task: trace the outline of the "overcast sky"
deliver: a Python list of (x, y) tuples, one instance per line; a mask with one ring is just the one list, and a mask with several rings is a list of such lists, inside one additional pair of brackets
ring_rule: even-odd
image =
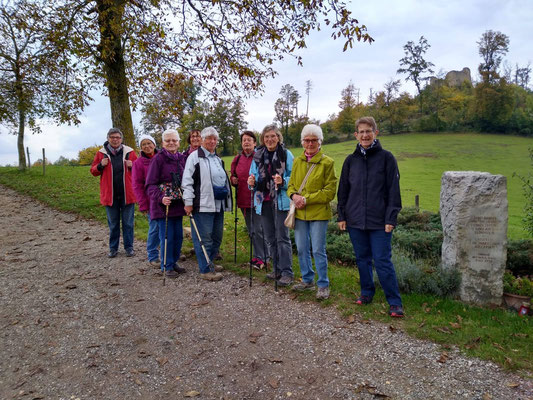
[[(402, 80), (402, 91), (415, 92), (414, 85), (404, 80), (405, 76), (396, 74), (400, 58), (404, 57), (403, 46), (410, 40), (416, 42), (423, 35), (431, 46), (424, 57), (435, 64), (435, 72), (470, 68), (473, 79), (478, 79), (477, 67), (481, 60), (476, 43), (484, 32), (491, 29), (506, 34), (510, 39), (509, 51), (505, 59), (514, 67), (517, 63), (522, 67), (533, 60), (533, 47), (531, 40), (533, 17), (533, 0), (527, 0), (460, 0), (437, 1), (407, 0), (375, 0), (371, 2), (352, 1), (350, 7), (359, 22), (366, 25), (370, 34), (376, 40), (370, 45), (366, 43), (356, 43), (353, 49), (342, 52), (343, 41), (330, 39), (331, 32), (325, 25), (322, 31), (313, 33), (307, 40), (308, 48), (302, 52), (304, 67), (299, 67), (293, 59), (289, 58), (275, 66), (279, 74), (276, 78), (267, 81), (264, 93), (246, 100), (248, 128), (259, 131), (274, 119), (274, 105), (282, 85), (291, 83), (301, 95), (299, 113), (305, 113), (306, 103), (305, 82), (311, 79), (313, 88), (310, 95), (309, 116), (324, 122), (330, 114), (337, 113), (341, 90), (351, 82), (360, 90), (360, 100), (366, 102), (371, 88), (375, 92), (383, 89), (384, 84), (391, 78)], [(95, 95), (95, 101), (85, 111), (81, 118), (81, 126), (42, 126), (43, 133), (37, 135), (27, 134), (24, 144), (29, 147), (32, 162), (42, 156), (42, 148), (45, 147), (47, 158), (53, 162), (61, 155), (70, 158), (76, 158), (80, 149), (104, 142), (106, 133), (111, 125), (108, 99)], [(0, 165), (17, 165), (16, 136), (3, 133), (0, 137)], [(139, 126), (140, 115), (134, 113), (134, 125)]]

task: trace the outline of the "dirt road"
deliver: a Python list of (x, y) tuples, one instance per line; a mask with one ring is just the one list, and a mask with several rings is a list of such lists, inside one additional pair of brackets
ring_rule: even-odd
[(314, 399), (527, 399), (533, 396), (532, 384), (487, 362), (467, 358), (452, 350), (446, 362), (437, 362), (442, 352), (437, 345), (414, 339), (381, 323), (346, 322), (334, 309), (295, 301), (288, 292), (276, 295), (271, 287), (256, 281), (251, 289), (246, 279), (227, 273), (219, 283), (199, 280), (195, 260), (185, 262), (188, 273), (162, 286), (162, 281), (145, 262), (144, 242), (136, 242), (137, 256), (127, 259), (122, 251), (116, 259), (107, 259), (107, 227), (50, 209), (0, 185), (0, 222), (0, 399)]

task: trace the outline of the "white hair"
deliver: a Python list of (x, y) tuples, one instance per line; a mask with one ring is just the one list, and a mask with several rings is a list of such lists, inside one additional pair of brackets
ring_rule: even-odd
[(219, 137), (219, 134), (215, 128), (213, 127), (205, 127), (201, 132), (201, 138), (204, 139), (211, 136), (215, 136), (217, 139), (218, 141)]
[(303, 127), (301, 134), (301, 141), (303, 141), (305, 137), (310, 136), (316, 136), (319, 141), (319, 144), (321, 144), (323, 140), (323, 133), (321, 127), (315, 124), (308, 124)]
[(166, 137), (167, 136), (171, 135), (175, 135), (177, 138), (178, 142), (180, 141), (180, 137), (178, 131), (174, 129), (168, 129), (164, 131), (162, 135), (162, 140), (164, 141)]

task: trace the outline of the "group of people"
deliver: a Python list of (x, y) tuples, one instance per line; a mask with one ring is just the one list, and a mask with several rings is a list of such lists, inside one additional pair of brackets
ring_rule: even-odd
[(147, 215), (149, 226), (147, 242), (148, 262), (163, 271), (167, 277), (174, 278), (187, 271), (178, 264), (183, 240), (182, 216), (190, 216), (193, 243), (201, 278), (212, 281), (221, 280), (223, 267), (212, 263), (220, 249), (223, 233), (224, 212), (232, 212), (232, 188), (236, 191), (236, 206), (241, 209), (251, 241), (253, 254), (251, 264), (258, 269), (263, 269), (271, 262), (273, 268), (266, 276), (281, 286), (291, 286), (294, 280), (291, 239), (285, 221), (289, 213), (295, 213), (294, 233), (302, 281), (292, 286), (295, 291), (316, 290), (316, 299), (328, 299), (330, 292), (326, 246), (326, 234), (332, 214), (330, 203), (338, 195), (338, 228), (348, 231), (355, 252), (361, 283), (361, 293), (356, 302), (361, 305), (372, 303), (375, 292), (373, 273), (374, 266), (390, 307), (389, 314), (393, 317), (403, 317), (403, 309), (394, 267), (391, 260), (391, 237), (401, 206), (398, 166), (393, 155), (380, 146), (376, 121), (371, 117), (362, 117), (356, 123), (357, 148), (344, 161), (338, 187), (333, 159), (322, 152), (323, 132), (319, 125), (307, 124), (301, 132), (302, 153), (296, 159), (283, 143), (283, 137), (276, 125), (266, 125), (259, 137), (259, 147), (254, 132), (244, 131), (241, 135), (242, 151), (232, 160), (229, 178), (222, 160), (216, 153), (219, 136), (214, 127), (191, 132), (188, 138), (189, 147), (183, 152), (179, 152), (180, 138), (177, 130), (169, 129), (163, 133), (161, 150), (157, 150), (155, 140), (149, 135), (141, 136), (139, 158), (131, 148), (122, 144), (122, 133), (116, 128), (109, 130), (105, 144), (96, 155), (91, 170), (94, 176), (101, 176), (101, 202), (106, 208), (110, 233), (108, 257), (116, 257), (118, 250), (121, 218), (122, 222), (124, 248), (127, 256), (133, 256), (133, 213), (135, 200), (139, 205), (139, 210)]

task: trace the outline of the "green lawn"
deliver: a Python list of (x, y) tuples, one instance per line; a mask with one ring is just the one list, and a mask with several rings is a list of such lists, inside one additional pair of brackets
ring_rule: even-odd
[[(407, 317), (400, 321), (391, 321), (386, 314), (387, 308), (382, 291), (378, 291), (373, 305), (361, 308), (354, 304), (358, 289), (358, 275), (354, 269), (330, 264), (331, 298), (321, 304), (336, 307), (344, 315), (351, 318), (380, 320), (389, 323), (395, 329), (403, 329), (414, 336), (435, 341), (446, 349), (453, 345), (470, 355), (493, 361), (509, 369), (521, 369), (525, 375), (531, 376), (533, 369), (533, 318), (523, 318), (502, 308), (488, 309), (466, 305), (458, 301), (417, 294), (402, 294)], [(526, 173), (529, 166), (527, 146), (533, 146), (533, 139), (493, 135), (465, 134), (410, 134), (382, 137), (383, 146), (394, 153), (399, 160), (404, 206), (414, 205), (414, 194), (420, 194), (420, 208), (437, 211), (439, 206), (440, 177), (445, 170), (478, 170), (507, 175), (510, 217), (509, 234), (512, 238), (528, 237), (521, 227), (521, 217), (524, 199), (518, 179), (512, 177), (512, 172)], [(48, 166), (44, 177), (41, 168), (33, 168), (25, 173), (20, 173), (14, 168), (0, 168), (0, 182), (60, 210), (76, 213), (106, 223), (105, 209), (99, 206), (99, 178), (92, 177), (88, 167), (60, 167)], [(234, 244), (234, 216), (227, 214), (222, 252), (225, 266), (237, 274), (248, 275), (248, 241), (242, 216), (239, 212), (237, 265), (233, 262)], [(338, 175), (344, 159), (355, 147), (355, 141), (324, 146), (325, 152), (335, 158)], [(135, 235), (145, 240), (147, 231), (146, 219), (137, 213), (135, 221)], [(303, 301), (315, 301), (311, 295), (303, 294), (296, 297)], [(293, 257), (294, 273), (299, 276), (297, 258)], [(184, 249), (193, 247), (189, 241), (184, 241)], [(226, 157), (226, 164), (228, 168), (233, 157)], [(256, 278), (263, 279), (264, 273), (255, 273)], [(299, 149), (292, 152), (299, 154)]]

